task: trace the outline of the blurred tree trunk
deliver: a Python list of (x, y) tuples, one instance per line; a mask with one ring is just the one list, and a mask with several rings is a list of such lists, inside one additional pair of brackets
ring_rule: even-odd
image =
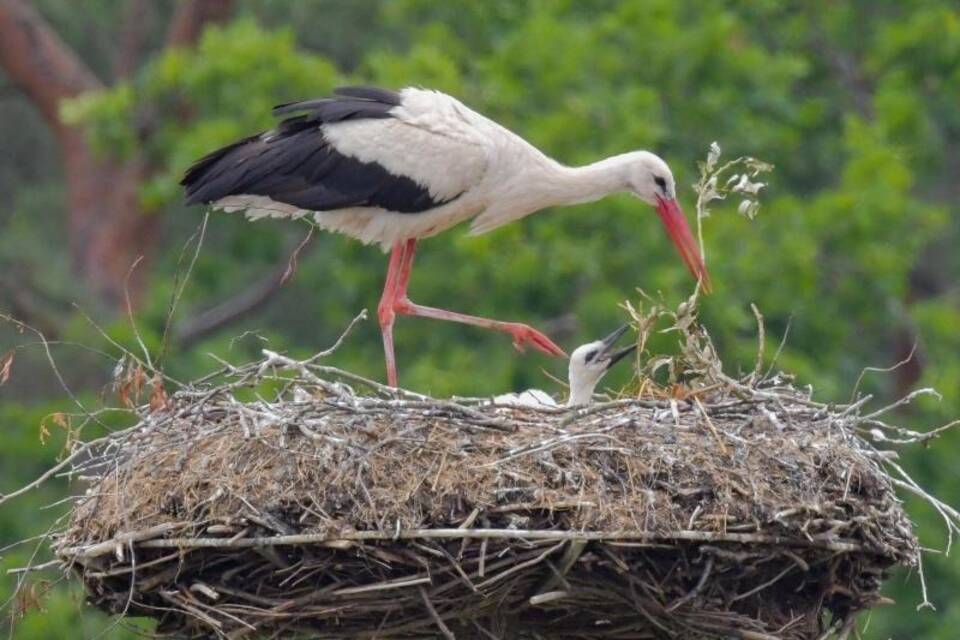
[[(67, 184), (67, 227), (71, 257), (77, 275), (113, 309), (122, 309), (130, 269), (141, 256), (148, 260), (157, 240), (158, 220), (142, 211), (139, 201), (139, 186), (150, 169), (141, 158), (134, 157), (122, 163), (95, 155), (81, 127), (65, 124), (59, 116), (62, 100), (105, 87), (103, 83), (67, 44), (63, 42), (40, 13), (25, 0), (0, 0), (0, 66), (37, 108), (53, 132), (61, 148)], [(233, 0), (181, 0), (177, 5), (166, 34), (166, 46), (188, 46), (197, 40), (206, 24), (225, 21), (232, 13)], [(134, 72), (144, 48), (143, 22), (148, 3), (133, 0), (129, 6), (118, 38), (121, 44), (115, 69), (119, 78)], [(134, 301), (139, 300), (145, 281), (145, 270), (141, 267), (129, 277), (129, 294)], [(149, 126), (143, 126), (143, 135), (149, 135)]]

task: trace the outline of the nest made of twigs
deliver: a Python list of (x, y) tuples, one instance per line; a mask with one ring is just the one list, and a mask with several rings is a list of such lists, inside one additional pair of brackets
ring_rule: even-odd
[[(92, 483), (56, 546), (57, 556), (83, 580), (93, 605), (112, 613), (157, 618), (159, 632), (191, 638), (274, 637), (301, 633), (312, 638), (517, 637), (618, 638), (817, 638), (880, 601), (879, 588), (890, 566), (917, 562), (918, 545), (883, 466), (883, 456), (854, 434), (860, 406), (826, 407), (777, 377), (748, 387), (705, 388), (679, 397), (614, 401), (576, 409), (520, 409), (471, 400), (439, 400), (369, 384), (373, 394), (357, 394), (358, 378), (335, 369), (272, 354), (262, 363), (230, 370), (225, 380), (183, 388), (159, 408), (141, 410), (140, 423), (93, 446), (73, 470)], [(267, 378), (283, 383), (273, 395), (242, 403), (235, 395)]]

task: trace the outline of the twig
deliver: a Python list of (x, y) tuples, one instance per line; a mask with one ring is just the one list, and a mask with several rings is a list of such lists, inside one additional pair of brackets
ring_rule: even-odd
[[(67, 384), (61, 373), (50, 348), (50, 344), (43, 333), (37, 329), (6, 314), (0, 312), (0, 319), (10, 323), (22, 330), (30, 332), (37, 336), (42, 345), (48, 362), (60, 386), (69, 398), (85, 416), (92, 416), (85, 406), (73, 392)], [(0, 494), (0, 505), (4, 501), (4, 497)], [(94, 418), (97, 423), (104, 426), (100, 421)], [(8, 495), (18, 495), (20, 492), (16, 492)]]
[[(869, 548), (859, 543), (832, 539), (833, 535), (824, 537), (814, 536), (810, 539), (766, 534), (722, 532), (690, 531), (658, 532), (637, 530), (631, 531), (575, 531), (500, 529), (402, 529), (398, 531), (363, 531), (349, 532), (334, 536), (327, 534), (300, 534), (247, 538), (243, 538), (230, 542), (221, 538), (167, 538), (146, 540), (137, 534), (139, 548), (236, 548), (266, 546), (284, 546), (310, 544), (335, 544), (345, 540), (358, 541), (416, 539), (501, 539), (524, 540), (609, 540), (723, 542), (816, 548), (839, 552), (855, 552)], [(70, 547), (58, 550), (58, 555), (67, 558), (90, 558), (110, 553), (117, 543), (116, 539), (88, 546)]]
[(154, 369), (149, 351), (146, 346), (139, 331), (134, 315), (129, 288), (131, 276), (143, 260), (144, 256), (140, 254), (131, 265), (125, 277), (124, 286), (124, 295), (126, 311), (133, 334), (144, 355), (144, 359), (150, 369)]
[(726, 447), (721, 437), (699, 397), (694, 397), (695, 402), (717, 442), (720, 449), (724, 456), (729, 456), (729, 452)]
[(394, 580), (390, 580), (374, 584), (366, 585), (359, 587), (353, 587), (338, 589), (331, 592), (331, 595), (342, 596), (353, 595), (375, 591), (386, 590), (401, 588), (423, 584), (432, 582), (429, 576), (424, 577), (404, 578)]
[(285, 259), (273, 267), (269, 273), (227, 298), (183, 320), (176, 331), (176, 341), (183, 350), (207, 336), (243, 318), (256, 310), (277, 295), (296, 268), (298, 255), (311, 239), (313, 226), (299, 244), (291, 249)]
[(917, 556), (918, 568), (918, 572), (920, 579), (922, 596), (923, 600), (916, 608), (917, 612), (927, 607), (933, 611), (936, 611), (935, 606), (929, 601), (926, 582), (922, 562), (922, 553)]
[[(164, 540), (157, 537), (192, 524), (185, 522), (171, 522), (157, 525), (141, 530), (121, 533), (116, 535), (110, 540), (84, 547), (82, 553), (69, 554), (72, 560), (81, 560), (106, 555), (125, 545), (142, 541), (149, 541), (158, 542)], [(64, 555), (63, 551), (57, 551), (60, 556)]]
[[(167, 315), (162, 334), (158, 360), (161, 364), (165, 358), (171, 326), (178, 306), (199, 256), (204, 240), (211, 212), (206, 211), (198, 230), (194, 232), (184, 245), (178, 261), (178, 267), (174, 283), (174, 288), (167, 311)], [(180, 266), (189, 244), (196, 238), (196, 247), (185, 273), (181, 276)]]
[(756, 319), (758, 336), (758, 348), (755, 366), (750, 378), (752, 384), (756, 384), (761, 379), (760, 376), (763, 365), (763, 358), (765, 347), (765, 339), (764, 320), (762, 315), (755, 304), (751, 302), (750, 306)]
[(796, 568), (796, 565), (791, 564), (771, 579), (743, 593), (737, 595), (731, 598), (731, 602), (735, 602), (751, 596), (761, 591), (774, 584), (784, 577), (788, 573)]
[(912, 346), (910, 351), (906, 357), (894, 364), (888, 367), (865, 367), (859, 375), (852, 390), (850, 399), (851, 403), (855, 399), (861, 383), (863, 379), (868, 372), (872, 372), (887, 373), (895, 371), (899, 368), (909, 363), (914, 357), (917, 347), (917, 342), (915, 341)]
[(693, 599), (704, 587), (713, 567), (714, 557), (710, 556), (707, 560), (703, 571), (696, 585), (687, 593), (665, 609), (667, 613), (672, 612)]
[(91, 327), (99, 333), (104, 340), (114, 347), (124, 355), (138, 364), (151, 373), (158, 375), (180, 387), (185, 386), (184, 383), (166, 374), (161, 370), (154, 367), (121, 344), (108, 334), (83, 308), (76, 304), (73, 304), (74, 309), (84, 318)]
[(905, 405), (909, 404), (918, 397), (922, 396), (929, 395), (941, 400), (942, 396), (933, 388), (922, 388), (913, 391), (897, 401), (863, 417), (864, 420), (872, 419)]
[(64, 469), (68, 467), (83, 455), (90, 451), (95, 446), (111, 440), (110, 435), (102, 438), (89, 442), (81, 446), (63, 460), (46, 471), (33, 481), (8, 494), (0, 494), (0, 505), (10, 500), (26, 493), (38, 487)]
[(368, 315), (366, 309), (362, 309), (350, 322), (346, 328), (332, 346), (327, 349), (316, 354), (302, 363), (305, 365), (309, 365), (322, 358), (329, 356), (338, 350), (345, 340), (352, 332), (354, 328), (358, 323), (367, 319)]
[(825, 640), (832, 635), (843, 625), (844, 621), (843, 619), (839, 619), (832, 622), (827, 628), (824, 632), (817, 636), (817, 640)]
[(550, 547), (542, 553), (531, 559), (514, 565), (510, 568), (500, 573), (489, 578), (476, 586), (479, 591), (509, 576), (540, 563), (550, 555), (564, 546), (567, 541), (562, 541), (557, 544)]
[(772, 372), (784, 348), (787, 341), (792, 324), (793, 317), (792, 313), (788, 318), (784, 332), (778, 345), (778, 347), (766, 371), (762, 377), (762, 379), (768, 378)]
[(455, 636), (443, 621), (435, 609), (423, 587), (419, 587), (419, 592), (425, 607), (433, 620), (443, 635), (448, 640), (456, 640)]
[(42, 564), (16, 568), (8, 569), (6, 573), (9, 575), (14, 575), (33, 572), (40, 572), (52, 568), (62, 567), (63, 564), (61, 560), (52, 560)]
[(317, 227), (313, 225), (309, 225), (307, 234), (293, 250), (288, 257), (287, 266), (280, 280), (280, 285), (284, 285), (297, 269), (298, 257), (300, 253), (308, 244), (312, 238)]

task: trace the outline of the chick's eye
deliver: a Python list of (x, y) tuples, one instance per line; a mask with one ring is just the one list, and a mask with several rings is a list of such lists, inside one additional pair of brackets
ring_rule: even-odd
[(662, 191), (666, 192), (666, 181), (664, 177), (660, 176), (654, 176), (654, 182)]
[(595, 357), (597, 354), (597, 350), (592, 350), (585, 355), (584, 360), (586, 363), (590, 363)]

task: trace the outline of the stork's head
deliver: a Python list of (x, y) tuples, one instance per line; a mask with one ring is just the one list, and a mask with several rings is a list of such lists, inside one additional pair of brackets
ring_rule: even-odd
[(579, 347), (571, 354), (569, 366), (570, 405), (584, 404), (589, 403), (596, 386), (600, 380), (610, 368), (635, 350), (636, 344), (618, 350), (614, 348), (614, 344), (628, 329), (630, 325), (623, 325), (604, 339), (588, 343)]
[(676, 197), (675, 181), (669, 166), (658, 156), (645, 150), (626, 154), (628, 169), (627, 177), (629, 190), (637, 197), (655, 208), (663, 223), (667, 232), (691, 273), (699, 280), (704, 291), (709, 293), (711, 289), (709, 275), (685, 217)]

